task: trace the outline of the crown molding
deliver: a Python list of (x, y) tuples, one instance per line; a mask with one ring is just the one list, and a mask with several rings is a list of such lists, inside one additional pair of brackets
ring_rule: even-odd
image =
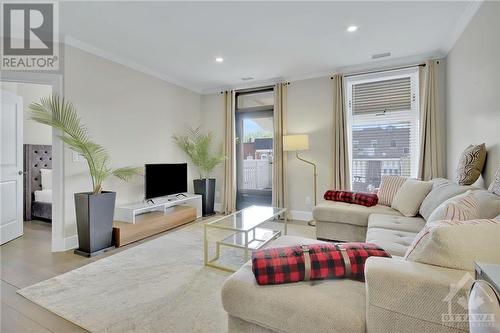
[(175, 79), (163, 74), (159, 73), (159, 71), (139, 64), (127, 58), (101, 49), (73, 37), (69, 35), (65, 35), (63, 39), (65, 44), (84, 51), (94, 55), (119, 64), (137, 71), (148, 75), (180, 87), (187, 89), (196, 93), (201, 94), (202, 90), (200, 87)]
[(470, 2), (463, 12), (459, 19), (456, 23), (447, 42), (440, 50), (446, 57), (450, 52), (466, 28), (481, 6), (485, 0), (475, 0)]
[(324, 78), (329, 77), (337, 73), (342, 73), (347, 74), (353, 72), (357, 72), (388, 69), (398, 66), (405, 66), (422, 62), (431, 59), (440, 59), (446, 56), (442, 51), (436, 49), (436, 51), (418, 55), (401, 57), (381, 60), (376, 60), (354, 65), (336, 67), (328, 70), (280, 77), (267, 80), (254, 81), (242, 84), (221, 86), (214, 88), (206, 89), (201, 92), (202, 95), (207, 95), (217, 93), (226, 90), (235, 89), (233, 90), (252, 88), (274, 84), (287, 81), (289, 82), (293, 82), (311, 79)]

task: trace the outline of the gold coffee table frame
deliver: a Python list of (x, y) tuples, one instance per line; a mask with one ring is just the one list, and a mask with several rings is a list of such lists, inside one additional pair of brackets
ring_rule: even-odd
[[(283, 215), (284, 219), (283, 231), (286, 236), (288, 220), (286, 208), (281, 208), (258, 206), (252, 206), (212, 221), (204, 224), (204, 265), (230, 272), (235, 272), (235, 269), (222, 265), (218, 264), (217, 261), (220, 257), (220, 250), (221, 246), (227, 246), (235, 248), (243, 249), (245, 262), (249, 260), (249, 251), (259, 249), (277, 237), (281, 236), (281, 231), (264, 228), (259, 227), (264, 223)], [(209, 258), (208, 247), (208, 228), (228, 230), (234, 233), (222, 239), (216, 241), (216, 254), (214, 258)]]

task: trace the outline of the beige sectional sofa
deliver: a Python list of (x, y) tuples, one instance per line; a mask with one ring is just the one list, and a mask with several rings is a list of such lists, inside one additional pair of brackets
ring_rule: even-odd
[[(443, 201), (473, 188), (469, 186), (459, 186), (446, 179), (434, 179), (433, 188), (420, 207), (420, 215), (416, 217), (404, 217), (398, 211), (386, 206), (365, 207), (336, 202), (322, 203), (315, 208), (314, 215), (317, 221), (317, 238), (350, 241), (364, 241), (377, 243), (392, 254), (393, 258), (369, 258), (365, 266), (366, 283), (346, 279), (309, 282), (270, 286), (257, 286), (251, 268), (251, 262), (247, 263), (227, 280), (222, 290), (223, 305), (228, 314), (228, 332), (288, 332), (292, 333), (307, 332), (372, 333), (409, 332), (468, 332), (468, 324), (464, 322), (442, 323), (442, 314), (465, 314), (466, 310), (456, 300), (466, 295), (472, 281), (466, 274), (471, 272), (406, 261), (402, 258), (408, 247), (434, 211)], [(500, 197), (484, 190), (474, 192), (480, 207), (482, 218), (492, 218), (500, 214)], [(269, 246), (286, 246), (320, 242), (315, 240), (284, 235)], [(450, 287), (453, 283), (459, 287), (450, 297)]]
[(318, 204), (313, 211), (313, 215), (316, 222), (316, 235), (318, 239), (341, 241), (366, 241), (378, 243), (389, 251), (394, 248), (393, 255), (403, 255), (416, 234), (420, 231), (434, 210), (442, 203), (448, 199), (465, 192), (470, 189), (478, 190), (475, 196), (478, 201), (482, 214), (481, 218), (491, 218), (496, 216), (500, 206), (497, 195), (473, 186), (460, 186), (447, 179), (438, 178), (433, 180), (433, 188), (421, 204), (418, 217), (405, 217), (398, 211), (388, 206), (380, 205), (368, 207), (340, 202), (329, 201)]

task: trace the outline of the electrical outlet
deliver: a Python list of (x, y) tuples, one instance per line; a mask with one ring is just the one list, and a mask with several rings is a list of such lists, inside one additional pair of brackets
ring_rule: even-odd
[(306, 196), (305, 199), (305, 204), (307, 205), (311, 205), (312, 203), (311, 197), (310, 196)]
[(84, 156), (74, 151), (72, 153), (72, 158), (73, 162), (84, 162), (85, 160)]

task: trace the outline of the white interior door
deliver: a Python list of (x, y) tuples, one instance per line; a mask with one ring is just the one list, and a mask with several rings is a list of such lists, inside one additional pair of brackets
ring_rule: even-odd
[(22, 147), (23, 143), (23, 110), (22, 99), (18, 96), (9, 92), (1, 91), (1, 95), (0, 136), (1, 140), (0, 151), (0, 245), (22, 235), (23, 231), (23, 151)]

